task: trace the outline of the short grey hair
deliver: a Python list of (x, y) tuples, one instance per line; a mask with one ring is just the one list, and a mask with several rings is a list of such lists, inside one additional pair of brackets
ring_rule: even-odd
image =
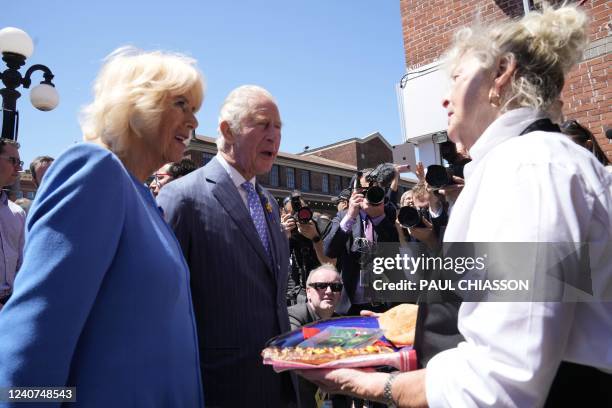
[(219, 151), (225, 151), (226, 147), (225, 140), (221, 131), (221, 123), (227, 122), (232, 132), (236, 134), (240, 134), (242, 129), (242, 121), (252, 113), (257, 99), (263, 97), (268, 99), (276, 104), (275, 100), (269, 91), (257, 85), (243, 85), (231, 91), (224, 101), (220, 110), (218, 121), (218, 131), (219, 135), (216, 141)]
[(328, 270), (336, 273), (336, 279), (338, 279), (342, 281), (340, 273), (338, 271), (334, 265), (330, 263), (326, 263), (312, 270), (309, 274), (306, 282), (306, 286), (309, 286), (312, 282), (312, 278), (315, 274), (317, 272), (321, 270)]

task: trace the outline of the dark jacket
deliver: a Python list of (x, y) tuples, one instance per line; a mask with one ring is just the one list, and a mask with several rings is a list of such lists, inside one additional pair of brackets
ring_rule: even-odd
[[(345, 314), (354, 302), (354, 297), (359, 281), (361, 265), (360, 267), (360, 260), (362, 255), (355, 244), (356, 239), (365, 237), (363, 223), (360, 217), (354, 222), (351, 231), (345, 232), (340, 228), (340, 223), (346, 214), (346, 211), (340, 211), (333, 220), (331, 229), (324, 241), (324, 245), (325, 255), (333, 258), (337, 258), (339, 267), (344, 284), (344, 288), (340, 302), (336, 309), (338, 313)], [(385, 217), (378, 225), (374, 226), (374, 240), (377, 242), (398, 242), (399, 238), (394, 224), (396, 215), (395, 208), (391, 205), (385, 205)]]

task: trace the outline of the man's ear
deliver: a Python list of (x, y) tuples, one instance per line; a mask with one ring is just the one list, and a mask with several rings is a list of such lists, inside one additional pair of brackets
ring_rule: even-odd
[(506, 54), (499, 59), (497, 63), (495, 76), (494, 83), (494, 89), (497, 95), (502, 95), (504, 87), (509, 84), (516, 69), (516, 59), (510, 54)]
[(235, 135), (234, 135), (228, 122), (227, 121), (223, 121), (220, 125), (220, 130), (223, 137), (224, 138), (227, 145), (233, 145), (235, 142)]

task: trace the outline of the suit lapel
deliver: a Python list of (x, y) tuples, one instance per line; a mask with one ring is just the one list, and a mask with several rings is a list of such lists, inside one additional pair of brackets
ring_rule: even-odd
[(272, 272), (272, 265), (254, 225), (250, 214), (243, 202), (239, 192), (231, 179), (225, 170), (218, 161), (214, 158), (211, 162), (209, 175), (207, 173), (207, 182), (213, 182), (212, 192), (219, 203), (225, 210), (230, 218), (234, 221), (249, 243), (261, 259), (268, 267)]

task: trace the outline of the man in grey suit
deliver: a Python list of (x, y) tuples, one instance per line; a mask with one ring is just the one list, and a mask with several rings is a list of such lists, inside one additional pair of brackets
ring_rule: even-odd
[(218, 155), (204, 167), (165, 186), (158, 195), (158, 202), (180, 243), (191, 272), (191, 287), (198, 329), (200, 357), (206, 407), (287, 407), (297, 398), (289, 374), (277, 374), (268, 366), (263, 365), (260, 353), (269, 338), (289, 330), (289, 324), (285, 298), (289, 261), (288, 240), (281, 230), (278, 207), (274, 198), (256, 182), (256, 176), (270, 171), (278, 151), (281, 138), (281, 122), (278, 109), (271, 94), (263, 88), (250, 85), (240, 87), (231, 92), (223, 103), (219, 117)]

